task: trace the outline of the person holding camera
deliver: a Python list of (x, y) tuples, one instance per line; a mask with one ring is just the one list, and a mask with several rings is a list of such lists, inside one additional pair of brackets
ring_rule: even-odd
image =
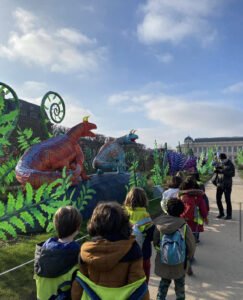
[(219, 161), (216, 165), (214, 169), (215, 176), (213, 177), (215, 178), (213, 182), (216, 186), (217, 188), (216, 197), (219, 214), (216, 218), (221, 218), (225, 216), (223, 207), (222, 202), (222, 196), (224, 192), (227, 209), (227, 213), (225, 218), (223, 218), (227, 220), (232, 218), (231, 193), (232, 189), (232, 179), (235, 175), (235, 169), (233, 163), (227, 157), (225, 153), (221, 153), (219, 156)]

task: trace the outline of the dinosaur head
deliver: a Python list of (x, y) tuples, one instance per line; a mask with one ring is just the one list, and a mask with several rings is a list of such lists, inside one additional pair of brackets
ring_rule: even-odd
[(138, 139), (138, 135), (135, 134), (135, 130), (131, 130), (129, 134), (127, 136), (126, 134), (126, 139), (125, 143), (127, 144), (131, 144), (136, 143), (136, 139)]
[(90, 117), (86, 116), (88, 117), (84, 117), (83, 120), (83, 131), (85, 135), (85, 136), (96, 137), (96, 135), (90, 130), (97, 129), (97, 126), (95, 124), (91, 123), (88, 122), (88, 118)]
[(88, 122), (88, 117), (84, 117), (83, 120), (83, 122), (78, 124), (70, 129), (66, 134), (69, 138), (73, 140), (77, 140), (81, 137), (96, 137), (96, 135), (90, 130), (97, 129), (97, 127), (95, 124), (91, 123)]

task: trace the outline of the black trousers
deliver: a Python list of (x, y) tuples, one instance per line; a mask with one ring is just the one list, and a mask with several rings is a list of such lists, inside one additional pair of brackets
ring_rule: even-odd
[(224, 214), (224, 211), (222, 203), (222, 196), (224, 192), (225, 198), (227, 209), (227, 216), (232, 216), (231, 196), (232, 187), (230, 185), (229, 187), (225, 187), (223, 188), (217, 187), (217, 191), (216, 196), (217, 204), (219, 212), (219, 214)]

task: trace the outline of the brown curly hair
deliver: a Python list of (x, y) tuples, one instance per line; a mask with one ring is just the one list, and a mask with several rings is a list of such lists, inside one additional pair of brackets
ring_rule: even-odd
[(116, 202), (102, 202), (98, 204), (94, 210), (90, 220), (88, 223), (87, 228), (89, 235), (93, 237), (98, 236), (109, 236), (120, 233), (127, 239), (131, 234), (131, 226), (129, 222), (129, 217), (125, 210)]
[(146, 193), (143, 188), (137, 187), (133, 187), (128, 193), (125, 200), (124, 205), (132, 208), (133, 209), (137, 207), (147, 207), (148, 205), (148, 199)]

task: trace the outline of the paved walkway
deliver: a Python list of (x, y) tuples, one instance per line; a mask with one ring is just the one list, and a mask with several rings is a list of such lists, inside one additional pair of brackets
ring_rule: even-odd
[[(210, 183), (206, 185), (206, 190), (210, 203), (209, 225), (205, 227), (205, 232), (200, 235), (200, 243), (196, 250), (195, 256), (196, 260), (193, 266), (194, 275), (190, 277), (186, 276), (186, 300), (219, 300), (223, 299), (238, 300), (243, 300), (243, 241), (240, 242), (239, 229), (239, 203), (242, 202), (242, 211), (243, 209), (243, 182), (236, 173), (233, 183), (232, 200), (233, 216), (233, 220), (223, 220), (215, 218), (218, 213), (215, 197), (216, 193), (216, 188)], [(151, 277), (149, 285), (150, 295), (150, 299), (155, 300), (160, 278), (153, 274), (154, 268), (154, 252), (151, 261)], [(175, 300), (174, 285), (172, 283), (167, 296), (168, 300)], [(226, 207), (223, 197), (223, 199), (224, 209)], [(242, 224), (243, 222), (243, 210), (242, 212)], [(242, 230), (243, 231), (243, 223)]]

